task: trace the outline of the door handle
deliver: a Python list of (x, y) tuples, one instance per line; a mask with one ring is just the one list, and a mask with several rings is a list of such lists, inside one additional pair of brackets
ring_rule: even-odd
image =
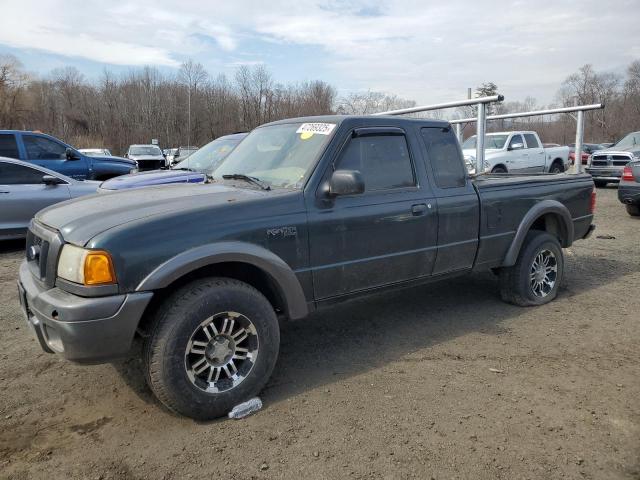
[(411, 212), (412, 210), (412, 215), (416, 216), (423, 215), (427, 210), (427, 205), (425, 204), (414, 204), (416, 205), (412, 205)]

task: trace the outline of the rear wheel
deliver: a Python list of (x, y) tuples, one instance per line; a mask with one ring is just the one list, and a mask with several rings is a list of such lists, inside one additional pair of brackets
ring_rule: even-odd
[(491, 173), (507, 173), (507, 169), (505, 167), (501, 166), (497, 166), (492, 169)]
[(627, 212), (630, 216), (640, 216), (640, 205), (634, 204), (628, 204), (626, 205), (625, 205)]
[(171, 410), (194, 419), (205, 420), (223, 416), (236, 405), (254, 396), (260, 391), (271, 375), (278, 355), (280, 335), (277, 317), (269, 301), (254, 288), (240, 281), (224, 278), (210, 278), (192, 282), (176, 292), (159, 310), (150, 335), (145, 341), (143, 357), (147, 382), (158, 399)]
[(550, 169), (550, 173), (554, 174), (558, 174), (563, 172), (564, 170), (563, 166), (561, 162), (556, 161), (556, 162), (553, 163)]
[(521, 306), (541, 305), (549, 302), (556, 297), (563, 276), (564, 264), (562, 249), (558, 239), (546, 232), (533, 230), (529, 232), (526, 237), (514, 266), (501, 269), (499, 279), (501, 297), (506, 302)]

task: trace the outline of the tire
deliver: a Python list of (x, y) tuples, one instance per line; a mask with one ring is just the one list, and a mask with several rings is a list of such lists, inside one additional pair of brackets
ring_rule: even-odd
[(634, 204), (628, 204), (624, 206), (626, 207), (627, 213), (631, 216), (640, 216), (640, 205)]
[(594, 180), (594, 183), (597, 188), (605, 188), (608, 183), (607, 181), (601, 180)]
[[(543, 231), (532, 230), (526, 236), (516, 262), (514, 266), (502, 268), (499, 277), (500, 293), (502, 298), (505, 302), (520, 306), (533, 306), (545, 304), (553, 300), (557, 295), (558, 290), (563, 278), (564, 268), (564, 260), (561, 246), (557, 238)], [(544, 269), (545, 262), (540, 262), (541, 255), (543, 259), (548, 258), (548, 266), (550, 270), (545, 274), (539, 270), (535, 271), (539, 276), (534, 277), (535, 264), (537, 260)], [(549, 280), (548, 285), (545, 280)], [(555, 268), (555, 272), (551, 269)]]
[(506, 168), (501, 166), (497, 166), (492, 169), (491, 173), (508, 173)]
[(159, 309), (143, 348), (143, 362), (147, 382), (157, 398), (171, 411), (198, 420), (210, 420), (224, 415), (236, 405), (258, 394), (270, 377), (278, 357), (280, 334), (277, 317), (269, 301), (255, 288), (234, 279), (216, 277), (198, 280), (188, 284), (169, 297)]
[(562, 163), (556, 161), (556, 162), (553, 163), (549, 171), (549, 173), (553, 174), (557, 174), (565, 172), (564, 171), (564, 169)]

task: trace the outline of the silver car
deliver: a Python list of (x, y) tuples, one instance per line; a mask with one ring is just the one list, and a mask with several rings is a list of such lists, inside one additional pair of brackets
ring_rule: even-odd
[(38, 211), (53, 204), (84, 195), (96, 193), (100, 181), (78, 181), (48, 169), (18, 160), (0, 157), (0, 240), (19, 238), (25, 237), (29, 222)]

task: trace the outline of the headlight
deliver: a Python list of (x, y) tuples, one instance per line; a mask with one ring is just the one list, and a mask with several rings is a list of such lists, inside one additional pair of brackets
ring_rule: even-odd
[(69, 244), (65, 244), (60, 255), (58, 263), (57, 274), (59, 277), (72, 282), (85, 285), (95, 285), (112, 284), (116, 282), (112, 259), (108, 252), (100, 250), (90, 250), (82, 248)]

